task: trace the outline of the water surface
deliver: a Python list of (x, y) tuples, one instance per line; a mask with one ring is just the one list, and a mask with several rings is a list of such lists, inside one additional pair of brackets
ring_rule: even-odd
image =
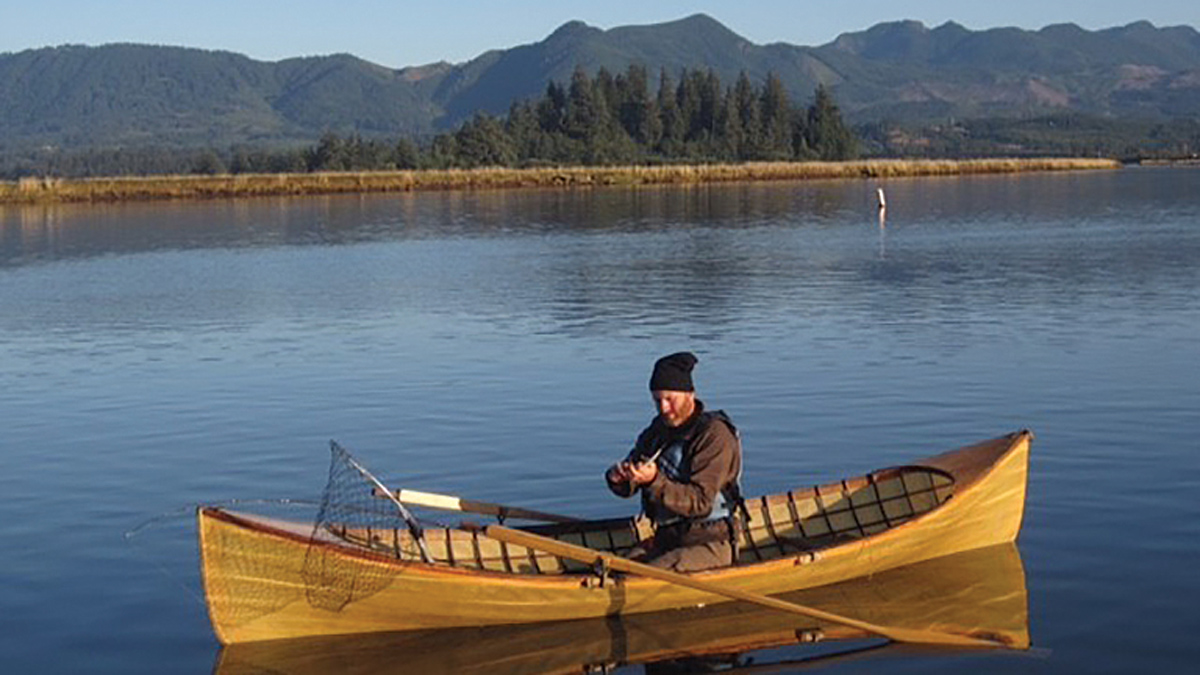
[[(609, 496), (599, 475), (651, 417), (646, 381), (654, 358), (682, 348), (701, 356), (695, 376), (704, 400), (731, 413), (744, 435), (748, 493), (770, 492), (843, 477), (1026, 427), (1037, 433), (1021, 552), (1028, 580), (1030, 623), (1037, 656), (895, 657), (871, 663), (875, 672), (1168, 670), (1196, 661), (1199, 536), (1200, 335), (1200, 170), (1126, 169), (1122, 171), (884, 181), (890, 209), (881, 229), (874, 207), (875, 182), (853, 181), (558, 191), (509, 191), (0, 209), (0, 420), (3, 432), (0, 658), (16, 672), (208, 672), (219, 654), (201, 603), (188, 506), (232, 499), (317, 498), (325, 481), (328, 439), (338, 439), (391, 484), (592, 516), (625, 514), (635, 507)], [(129, 545), (122, 534), (157, 516)]]

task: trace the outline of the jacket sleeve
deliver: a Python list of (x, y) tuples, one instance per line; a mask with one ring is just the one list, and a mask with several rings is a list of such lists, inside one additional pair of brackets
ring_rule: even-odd
[(721, 488), (735, 478), (740, 466), (740, 454), (737, 438), (725, 424), (715, 421), (707, 427), (695, 441), (691, 475), (689, 482), (673, 482), (662, 472), (649, 484), (643, 487), (654, 500), (672, 512), (684, 517), (701, 517), (710, 513)]

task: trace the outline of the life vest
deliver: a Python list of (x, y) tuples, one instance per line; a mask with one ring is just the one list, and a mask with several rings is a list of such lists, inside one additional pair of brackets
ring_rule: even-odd
[[(697, 427), (695, 431), (684, 438), (674, 440), (662, 449), (656, 461), (659, 471), (672, 481), (684, 483), (690, 482), (692, 468), (691, 463), (694, 454), (689, 451), (689, 446), (709, 425), (718, 422), (724, 423), (731, 431), (740, 446), (740, 435), (735, 425), (723, 411), (704, 411), (695, 423)], [(645, 509), (652, 515), (656, 526), (660, 527), (689, 522), (695, 523), (725, 519), (735, 515), (738, 509), (742, 509), (741, 484), (742, 465), (739, 461), (738, 473), (731, 482), (722, 487), (714, 499), (712, 507), (707, 514), (685, 517), (670, 512), (664, 508)]]

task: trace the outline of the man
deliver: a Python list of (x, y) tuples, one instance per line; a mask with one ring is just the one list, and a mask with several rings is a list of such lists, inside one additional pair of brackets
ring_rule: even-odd
[(736, 512), (740, 504), (741, 447), (737, 432), (729, 418), (721, 411), (708, 412), (696, 396), (691, 374), (698, 358), (686, 351), (661, 357), (654, 365), (649, 387), (659, 413), (641, 433), (627, 459), (612, 466), (605, 475), (610, 489), (620, 497), (629, 497), (640, 490), (644, 514), (655, 524), (655, 535), (636, 556), (649, 564), (683, 573), (729, 565), (735, 561), (738, 527)]

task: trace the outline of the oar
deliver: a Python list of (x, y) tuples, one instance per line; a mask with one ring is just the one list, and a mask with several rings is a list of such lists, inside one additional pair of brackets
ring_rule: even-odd
[(394, 499), (403, 503), (448, 511), (463, 512), (495, 516), (501, 519), (514, 518), (537, 521), (559, 523), (579, 522), (581, 519), (512, 506), (464, 499), (454, 496), (403, 489), (392, 492), (386, 492), (376, 488), (373, 493), (377, 497)]
[(607, 553), (530, 533), (497, 525), (489, 525), (483, 531), (488, 537), (592, 565), (598, 564), (607, 568), (638, 575), (730, 598), (863, 630), (898, 642), (983, 647), (993, 648), (1007, 646), (999, 642), (935, 631), (882, 626), (775, 598), (700, 580), (690, 576), (640, 563)]

